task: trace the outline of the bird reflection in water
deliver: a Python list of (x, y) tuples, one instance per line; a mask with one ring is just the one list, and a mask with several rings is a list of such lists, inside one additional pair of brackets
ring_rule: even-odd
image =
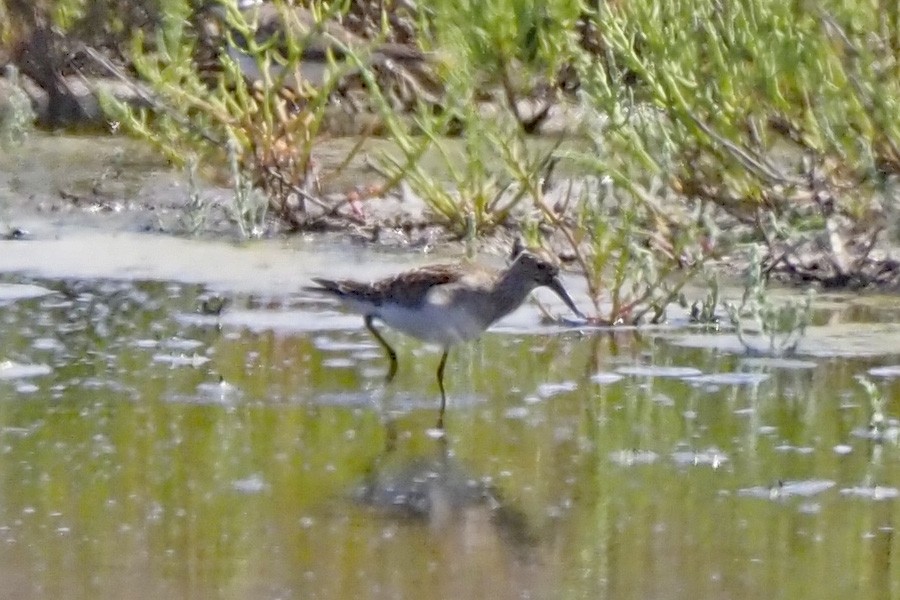
[(538, 559), (539, 539), (530, 526), (525, 514), (506, 500), (489, 478), (475, 475), (453, 455), (447, 433), (427, 439), (433, 446), (428, 454), (414, 456), (399, 446), (412, 439), (411, 434), (398, 442), (396, 423), (388, 421), (386, 448), (373, 462), (365, 479), (356, 490), (355, 500), (371, 509), (374, 516), (389, 521), (400, 527), (426, 527), (421, 536), (412, 536), (433, 561), (441, 590), (455, 597), (468, 597), (468, 591), (496, 588), (500, 597), (518, 597), (540, 585), (542, 574)]

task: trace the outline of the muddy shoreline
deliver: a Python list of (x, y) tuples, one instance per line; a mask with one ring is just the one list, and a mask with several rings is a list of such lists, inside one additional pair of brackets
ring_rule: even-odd
[[(91, 264), (101, 265), (111, 252), (121, 255), (125, 242), (136, 234), (159, 238), (155, 243), (140, 243), (144, 248), (171, 247), (149, 251), (147, 261), (180, 251), (186, 245), (210, 243), (213, 257), (237, 243), (244, 246), (317, 249), (338, 248), (340, 253), (387, 252), (398, 255), (398, 262), (417, 261), (454, 260), (472, 252), (488, 260), (503, 262), (518, 232), (511, 228), (499, 228), (492, 234), (469, 244), (432, 223), (424, 202), (402, 189), (387, 196), (346, 204), (338, 216), (315, 231), (285, 232), (275, 224), (262, 241), (244, 243), (226, 210), (233, 190), (204, 181), (193, 191), (186, 171), (175, 169), (145, 144), (122, 136), (33, 133), (23, 144), (0, 152), (0, 237), (18, 241), (81, 239), (96, 248), (83, 248), (83, 257), (68, 264), (64, 257), (55, 262), (71, 265), (71, 275), (103, 277), (103, 269), (90, 269)], [(337, 180), (325, 182), (323, 192), (334, 200), (379, 183), (378, 175), (371, 170), (363, 154), (352, 162)], [(322, 144), (316, 158), (326, 165), (340, 163), (355, 140), (349, 137)], [(743, 255), (725, 256), (711, 267), (726, 281), (736, 285), (747, 260)], [(192, 191), (203, 198), (202, 227), (189, 236), (187, 222), (195, 217), (190, 206)], [(390, 142), (373, 139), (372, 152), (389, 151)], [(8, 246), (17, 253), (31, 254), (31, 246)], [(59, 247), (56, 251), (69, 254), (73, 248)], [(66, 277), (64, 270), (54, 270), (54, 276)], [(209, 264), (214, 271), (218, 262), (212, 258)], [(289, 276), (284, 282), (296, 283)], [(226, 262), (236, 259), (221, 257)]]
[[(186, 169), (175, 169), (148, 146), (123, 136), (38, 133), (32, 134), (23, 144), (0, 152), (0, 235), (4, 239), (43, 239), (55, 237), (68, 228), (99, 230), (112, 234), (126, 232), (240, 243), (239, 230), (227, 212), (233, 190), (200, 177), (198, 189), (192, 189)], [(387, 140), (375, 139), (368, 142), (370, 149), (350, 162), (337, 178), (321, 182), (324, 200), (341, 207), (338, 213), (320, 220), (320, 225), (311, 231), (295, 232), (284, 230), (284, 224), (272, 221), (263, 239), (317, 238), (322, 244), (349, 244), (376, 249), (392, 249), (460, 256), (467, 251), (464, 242), (433, 222), (423, 201), (402, 187), (390, 194), (347, 203), (347, 197), (382, 183), (379, 175), (370, 168), (367, 157), (376, 152), (389, 152), (393, 146)], [(473, 250), (480, 254), (502, 256), (507, 254), (517, 233), (512, 229), (499, 228), (492, 235), (475, 240)], [(342, 162), (357, 139), (340, 138), (323, 143), (315, 154), (325, 170)], [(190, 233), (191, 194), (197, 191), (204, 204), (201, 227)]]

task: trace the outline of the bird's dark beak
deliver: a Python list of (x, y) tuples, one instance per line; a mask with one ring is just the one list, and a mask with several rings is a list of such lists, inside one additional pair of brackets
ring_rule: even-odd
[(576, 316), (582, 319), (586, 319), (585, 315), (578, 309), (558, 278), (559, 277), (553, 277), (547, 285), (547, 286), (557, 294)]

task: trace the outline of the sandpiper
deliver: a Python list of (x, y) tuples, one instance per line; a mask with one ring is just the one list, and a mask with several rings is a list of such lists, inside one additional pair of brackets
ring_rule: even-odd
[(522, 251), (507, 269), (498, 271), (468, 264), (458, 265), (438, 264), (404, 272), (392, 277), (369, 283), (347, 280), (312, 279), (320, 287), (306, 287), (308, 291), (321, 292), (337, 298), (346, 309), (364, 316), (364, 324), (387, 353), (391, 365), (386, 380), (391, 381), (397, 370), (397, 354), (374, 325), (375, 319), (410, 336), (442, 346), (443, 351), (436, 373), (441, 396), (438, 428), (442, 427), (446, 401), (443, 377), (450, 346), (477, 338), (494, 323), (520, 306), (535, 287), (545, 286), (553, 290), (579, 318), (584, 318), (559, 280), (557, 265), (530, 252)]

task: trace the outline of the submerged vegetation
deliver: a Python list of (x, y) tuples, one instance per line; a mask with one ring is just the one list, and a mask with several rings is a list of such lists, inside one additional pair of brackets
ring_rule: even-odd
[[(760, 354), (778, 357), (794, 353), (811, 320), (813, 294), (812, 289), (807, 293), (805, 299), (800, 301), (792, 299), (777, 301), (768, 293), (759, 258), (758, 252), (754, 250), (751, 256), (751, 262), (747, 271), (743, 297), (739, 305), (726, 302), (725, 307), (732, 325), (735, 329), (738, 340), (748, 353)], [(752, 325), (752, 333), (749, 337), (746, 332), (747, 325)]]
[[(803, 307), (794, 307), (794, 323), (785, 330), (785, 315), (765, 303), (764, 280), (775, 275), (794, 283), (836, 287), (900, 286), (900, 264), (890, 252), (900, 238), (900, 9), (896, 2), (779, 2), (775, 0), (724, 3), (696, 0), (653, 0), (587, 3), (576, 0), (437, 1), (416, 9), (406, 3), (310, 3), (299, 34), (258, 36), (260, 13), (241, 13), (233, 0), (168, 0), (158, 4), (108, 0), (93, 10), (78, 0), (47, 1), (37, 7), (76, 39), (69, 44), (97, 70), (131, 82), (140, 103), (103, 99), (109, 118), (154, 144), (170, 158), (231, 182), (235, 195), (230, 213), (243, 236), (261, 235), (275, 227), (302, 229), (372, 225), (360, 205), (400, 193), (427, 206), (425, 223), (462, 240), (507, 233), (550, 247), (571, 260), (584, 275), (599, 323), (662, 321), (670, 304), (682, 300), (685, 283), (714, 280), (708, 273), (711, 264), (750, 263), (751, 278), (743, 306), (726, 310), (736, 324), (751, 314), (777, 351), (789, 350), (805, 324)], [(344, 165), (365, 148), (366, 137), (378, 134), (393, 142), (394, 150), (369, 159), (382, 178), (377, 185), (344, 193), (323, 193), (320, 183), (335, 174), (322, 172), (314, 151), (325, 137), (342, 133), (345, 121), (356, 121), (359, 143), (350, 146)], [(84, 22), (121, 5), (120, 18), (146, 17), (127, 37), (122, 23), (105, 22), (107, 45), (85, 34)], [(10, 1), (3, 40), (8, 44), (39, 28), (33, 14)], [(322, 81), (300, 80), (313, 54), (327, 66)], [(695, 311), (703, 322), (717, 321), (716, 298)], [(273, 3), (281, 23), (292, 23), (293, 5)], [(408, 49), (401, 59), (385, 51), (386, 44)]]

